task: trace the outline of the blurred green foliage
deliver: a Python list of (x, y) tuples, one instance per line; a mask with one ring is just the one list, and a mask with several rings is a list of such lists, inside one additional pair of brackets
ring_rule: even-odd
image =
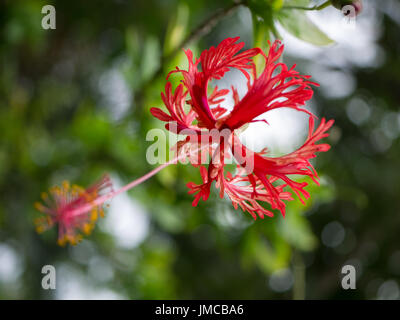
[[(187, 194), (186, 182), (200, 180), (197, 170), (189, 166), (170, 166), (152, 179), (129, 192), (129, 197), (142, 206), (149, 221), (149, 228), (143, 240), (131, 248), (121, 246), (102, 221), (91, 236), (76, 247), (61, 248), (56, 245), (56, 229), (37, 236), (32, 221), (37, 214), (32, 205), (48, 187), (65, 179), (87, 186), (107, 171), (123, 183), (152, 170), (145, 157), (146, 150), (152, 142), (146, 141), (146, 133), (153, 128), (163, 128), (162, 123), (150, 115), (149, 108), (162, 105), (160, 97), (168, 70), (187, 65), (183, 53), (172, 54), (189, 33), (218, 10), (232, 6), (231, 0), (207, 1), (3, 1), (0, 5), (1, 42), (0, 107), (0, 265), (0, 298), (68, 298), (61, 286), (53, 293), (41, 289), (41, 267), (46, 264), (56, 265), (58, 280), (68, 275), (80, 279), (94, 291), (114, 292), (120, 298), (146, 299), (177, 298), (236, 298), (247, 299), (292, 298), (291, 290), (273, 291), (269, 285), (270, 275), (287, 268), (305, 267), (306, 285), (303, 294), (307, 298), (374, 298), (380, 283), (399, 276), (400, 260), (390, 264), (398, 252), (400, 212), (400, 153), (398, 135), (388, 136), (396, 130), (400, 97), (399, 24), (381, 11), (382, 33), (378, 40), (385, 60), (375, 68), (352, 65), (347, 70), (356, 79), (357, 87), (352, 93), (341, 98), (330, 98), (317, 88), (315, 99), (319, 114), (336, 121), (330, 141), (334, 149), (319, 156), (316, 166), (322, 178), (321, 187), (310, 185), (308, 189), (313, 196), (304, 207), (297, 201), (289, 202), (286, 219), (279, 216), (254, 222), (251, 217), (233, 209), (230, 203), (214, 192), (208, 201), (192, 207), (192, 197)], [(286, 4), (309, 6), (308, 0), (252, 0), (231, 15), (222, 18), (212, 30), (189, 44), (195, 54), (229, 36), (241, 36), (247, 47), (258, 46), (266, 48), (267, 40), (280, 36), (276, 26), (277, 22), (299, 39), (318, 45), (329, 45), (332, 41), (300, 10), (284, 10)], [(343, 291), (340, 286), (340, 268), (350, 259), (362, 266), (356, 291)], [(342, 245), (335, 248), (326, 247), (320, 241), (324, 226), (338, 220), (346, 232)], [(357, 96), (367, 101), (372, 111), (371, 117), (359, 126), (350, 120), (347, 107)], [(41, 29), (41, 7), (52, 3), (57, 9), (57, 30)], [(301, 58), (298, 65), (313, 65), (318, 68), (320, 62)], [(96, 261), (103, 261), (105, 267), (96, 273)], [(246, 24), (240, 16), (247, 15), (252, 23)], [(382, 123), (393, 127), (385, 133)], [(15, 269), (12, 277), (6, 265)], [(301, 259), (293, 260), (294, 252)]]

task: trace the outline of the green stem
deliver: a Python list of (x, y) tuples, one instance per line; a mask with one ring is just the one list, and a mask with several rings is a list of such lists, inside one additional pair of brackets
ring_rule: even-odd
[(293, 6), (283, 6), (282, 9), (287, 9), (304, 10), (312, 11), (317, 10), (321, 10), (331, 5), (331, 1), (329, 0), (319, 5), (318, 5), (311, 7)]
[(244, 4), (244, 1), (234, 1), (229, 7), (218, 10), (211, 16), (196, 28), (168, 55), (163, 57), (163, 61), (167, 61), (171, 59), (175, 56), (184, 48), (190, 43), (200, 38), (211, 31), (212, 28), (223, 18), (229, 15), (238, 7)]
[(294, 300), (303, 300), (305, 299), (306, 291), (306, 282), (305, 277), (306, 279), (305, 270), (305, 265), (300, 251), (294, 250), (293, 255), (294, 278), (293, 297)]
[(193, 42), (210, 32), (213, 27), (223, 18), (233, 13), (235, 9), (242, 5), (245, 5), (246, 1), (244, 0), (235, 0), (230, 6), (222, 9), (218, 10), (190, 33), (186, 38), (181, 41), (181, 43), (168, 54), (161, 57), (160, 66), (150, 79), (143, 85), (144, 90), (155, 81), (162, 73), (165, 62), (169, 61), (175, 57), (180, 51), (192, 42)]

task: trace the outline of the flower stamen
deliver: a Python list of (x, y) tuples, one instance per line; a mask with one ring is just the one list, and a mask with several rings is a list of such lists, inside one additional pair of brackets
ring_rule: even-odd
[[(97, 183), (86, 189), (76, 185), (70, 185), (68, 181), (64, 181), (61, 185), (50, 188), (49, 193), (44, 192), (40, 195), (44, 203), (38, 202), (34, 203), (34, 207), (45, 215), (36, 219), (35, 222), (37, 232), (41, 233), (58, 224), (59, 235), (58, 240), (58, 244), (63, 246), (67, 243), (74, 245), (78, 243), (83, 239), (82, 234), (89, 235), (92, 231), (99, 216), (104, 218), (104, 212), (102, 204), (95, 204), (95, 201), (103, 194), (113, 192), (111, 181), (108, 175), (104, 175)], [(90, 210), (78, 210), (85, 206), (90, 208)]]

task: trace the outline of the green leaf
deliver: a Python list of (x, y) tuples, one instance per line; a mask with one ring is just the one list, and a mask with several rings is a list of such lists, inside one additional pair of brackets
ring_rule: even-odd
[(279, 222), (278, 227), (281, 231), (281, 235), (294, 247), (301, 250), (306, 251), (312, 251), (316, 246), (318, 242), (317, 238), (313, 233), (310, 225), (307, 219), (301, 214), (302, 208), (297, 207), (295, 209), (293, 205), (289, 207), (288, 214), (285, 219), (281, 219)]
[(178, 47), (183, 40), (186, 34), (188, 29), (189, 13), (189, 8), (186, 3), (180, 3), (177, 8), (176, 14), (174, 16), (170, 21), (167, 28), (166, 37), (164, 43), (164, 54), (167, 55), (174, 51)]
[(323, 46), (331, 44), (335, 42), (331, 39), (314, 24), (308, 17), (306, 13), (300, 10), (296, 10), (282, 10), (278, 16), (278, 20), (283, 27), (290, 33), (299, 39), (310, 43), (319, 46)]
[(280, 10), (284, 4), (284, 0), (273, 0), (272, 5), (273, 10)]

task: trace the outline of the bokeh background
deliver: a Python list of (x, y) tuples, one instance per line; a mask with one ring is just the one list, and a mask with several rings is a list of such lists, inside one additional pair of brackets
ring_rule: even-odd
[[(285, 220), (280, 216), (255, 221), (247, 214), (234, 210), (230, 202), (213, 192), (209, 200), (193, 208), (186, 187), (187, 182), (201, 180), (197, 170), (189, 166), (171, 166), (143, 184), (111, 201), (106, 217), (99, 222), (93, 234), (75, 247), (58, 247), (55, 229), (40, 235), (35, 233), (33, 219), (39, 215), (32, 206), (42, 192), (66, 179), (86, 187), (107, 171), (117, 187), (155, 168), (146, 161), (146, 150), (154, 142), (145, 140), (148, 130), (164, 126), (150, 115), (149, 108), (162, 105), (160, 97), (167, 72), (178, 65), (184, 67), (187, 63), (182, 53), (174, 51), (190, 33), (220, 9), (232, 6), (231, 0), (181, 1), (148, 0), (144, 1), (0, 1), (0, 299), (214, 299), (400, 299), (400, 144), (400, 4), (397, 0), (364, 1), (364, 10), (354, 24), (345, 21), (340, 11), (330, 7), (321, 11), (283, 10), (282, 5), (313, 5), (316, 1), (292, 0), (252, 0), (237, 8), (185, 45), (197, 53), (229, 36), (240, 36), (247, 48), (266, 45), (266, 39), (279, 34), (286, 47), (284, 62), (292, 64), (321, 84), (309, 106), (318, 116), (336, 119), (328, 141), (332, 146), (331, 151), (320, 155), (314, 163), (321, 177), (321, 187), (309, 186), (312, 197), (305, 207), (296, 201), (290, 202)], [(291, 110), (268, 113), (269, 127), (253, 125), (243, 133), (245, 141), (258, 147), (269, 147), (274, 155), (287, 152), (301, 145), (306, 135), (307, 119)], [(341, 286), (341, 267), (347, 264), (355, 265), (357, 272), (357, 290), (343, 290)], [(55, 265), (57, 272), (57, 290), (43, 290), (41, 268), (45, 264)], [(56, 7), (56, 30), (42, 30), (41, 7), (50, 3)], [(230, 72), (218, 85), (236, 84), (243, 94), (246, 86), (236, 72)]]

